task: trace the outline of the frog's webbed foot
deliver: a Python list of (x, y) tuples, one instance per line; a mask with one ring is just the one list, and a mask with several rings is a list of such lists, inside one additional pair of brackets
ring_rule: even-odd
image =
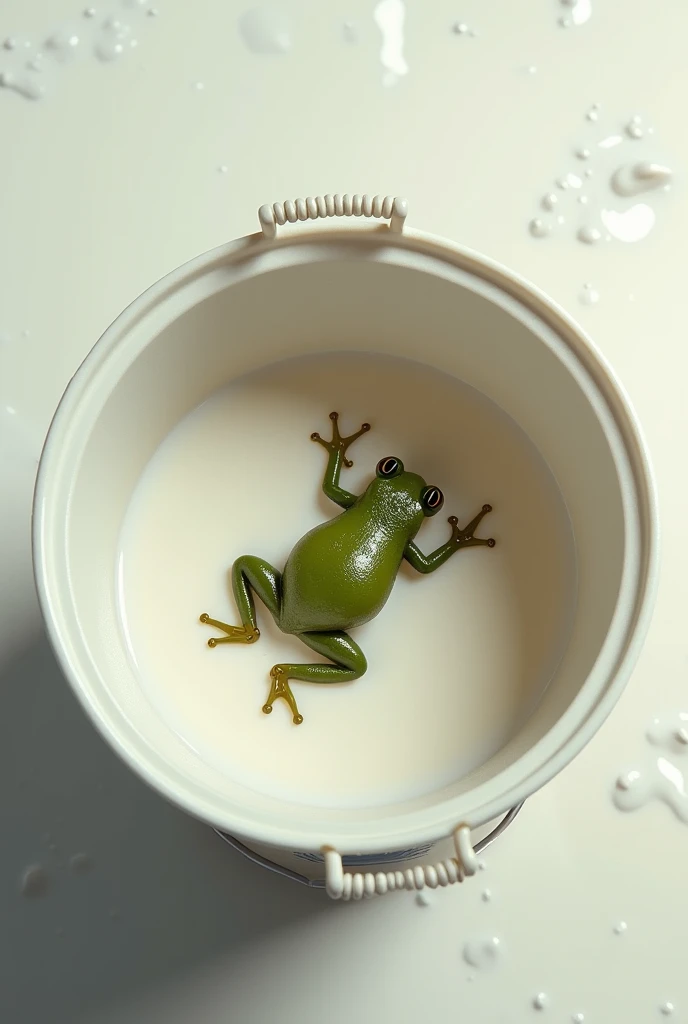
[(342, 437), (339, 430), (338, 423), (338, 413), (334, 411), (330, 413), (330, 419), (333, 425), (333, 435), (331, 441), (327, 441), (321, 437), (318, 432), (311, 433), (311, 440), (320, 443), (330, 454), (338, 452), (341, 453), (345, 466), (349, 468), (353, 465), (353, 462), (344, 456), (349, 446), (358, 438), (370, 430), (370, 423), (363, 423), (359, 431), (347, 437)]
[(484, 504), (481, 510), (467, 526), (462, 529), (458, 527), (458, 519), (454, 516), (449, 517), (448, 521), (452, 528), (452, 532), (451, 541), (455, 543), (457, 548), (462, 547), (482, 545), (494, 547), (496, 542), (493, 538), (484, 539), (474, 537), (475, 530), (486, 514), (492, 511), (492, 506), (488, 504)]
[(279, 698), (283, 699), (291, 709), (294, 725), (303, 723), (303, 717), (299, 712), (296, 701), (290, 687), (285, 665), (276, 664), (270, 671), (271, 687), (267, 700), (262, 709), (265, 714), (271, 714), (274, 701)]
[(260, 630), (256, 627), (250, 626), (233, 626), (211, 618), (207, 613), (202, 613), (199, 620), (202, 624), (207, 624), (216, 627), (227, 635), (217, 638), (211, 638), (207, 641), (207, 645), (212, 648), (216, 647), (218, 644), (231, 643), (242, 643), (251, 644), (257, 641), (260, 636)]

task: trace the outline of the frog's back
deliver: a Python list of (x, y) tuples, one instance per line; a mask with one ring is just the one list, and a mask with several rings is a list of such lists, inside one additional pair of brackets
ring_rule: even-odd
[(288, 632), (347, 630), (371, 620), (380, 611), (388, 599), (402, 559), (407, 537), (371, 513), (362, 503), (358, 503), (337, 517), (314, 528), (296, 544), (287, 561), (283, 574), (281, 629)]

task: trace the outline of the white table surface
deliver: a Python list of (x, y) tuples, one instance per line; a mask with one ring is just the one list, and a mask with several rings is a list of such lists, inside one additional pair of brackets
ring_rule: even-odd
[[(654, 713), (687, 710), (685, 624), (688, 551), (683, 538), (686, 486), (685, 240), (688, 235), (686, 97), (688, 9), (678, 1), (593, 0), (590, 20), (566, 29), (557, 22), (571, 10), (556, 0), (406, 3), (403, 58), (395, 80), (383, 71), (374, 3), (318, 4), (308, 0), (279, 4), (265, 22), (263, 43), (285, 43), (282, 53), (255, 53), (238, 30), (244, 7), (231, 0), (160, 0), (157, 17), (97, 0), (94, 19), (66, 0), (3, 0), (0, 34), (41, 43), (58, 29), (80, 38), (73, 63), (45, 57), (46, 96), (34, 102), (0, 86), (0, 605), (0, 655), (3, 659), (0, 776), (4, 816), (0, 848), (0, 1020), (10, 1022), (297, 1022), (525, 1021), (653, 1022), (674, 1004), (669, 1020), (688, 1021), (685, 937), (687, 827), (659, 801), (624, 816), (610, 799), (618, 772), (647, 759), (646, 728)], [(519, 819), (487, 856), (484, 874), (419, 906), (411, 893), (343, 907), (246, 863), (204, 828), (167, 805), (121, 766), (84, 719), (42, 638), (32, 592), (28, 545), (30, 496), (38, 453), (54, 409), (70, 376), (113, 316), (152, 281), (204, 249), (255, 229), (260, 203), (340, 189), (401, 194), (409, 198), (409, 223), (480, 250), (530, 278), (577, 317), (619, 374), (643, 423), (658, 479), (664, 555), (656, 613), (640, 663), (617, 709), (584, 754), (527, 804)], [(657, 222), (643, 241), (584, 244), (575, 235), (597, 209), (647, 203)], [(608, 188), (613, 169), (638, 160), (660, 162), (675, 171), (672, 188), (621, 202)], [(108, 64), (93, 56), (94, 34), (106, 16), (130, 22), (139, 45)], [(556, 192), (567, 219), (548, 239), (533, 239), (527, 226), (548, 191)], [(495, 938), (502, 950), (493, 971), (471, 969), (462, 958), (464, 943)], [(40, 865), (48, 888), (30, 899), (19, 891), (27, 866)], [(557, 189), (555, 178), (593, 168), (582, 189)], [(18, 48), (0, 51), (0, 70), (18, 75)], [(622, 130), (635, 113), (652, 132), (631, 140)], [(586, 281), (600, 293), (593, 306), (578, 299)], [(75, 854), (88, 854), (89, 870), (78, 873), (68, 863)], [(538, 991), (549, 998), (541, 1012), (531, 1004)], [(585, 162), (573, 155), (581, 144), (594, 152)], [(601, 149), (598, 143), (617, 133), (624, 141)], [(385, 0), (392, 20), (402, 0)], [(476, 33), (451, 31), (458, 20)]]

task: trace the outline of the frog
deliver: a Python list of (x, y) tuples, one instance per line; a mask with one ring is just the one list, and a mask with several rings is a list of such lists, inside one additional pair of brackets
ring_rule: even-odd
[(473, 546), (495, 547), (495, 539), (475, 537), (475, 530), (492, 506), (486, 503), (467, 525), (460, 529), (456, 515), (447, 518), (452, 531), (448, 540), (429, 554), (424, 554), (414, 540), (426, 518), (436, 515), (445, 504), (442, 490), (419, 475), (406, 470), (399, 456), (384, 456), (377, 464), (375, 476), (360, 496), (347, 491), (340, 483), (341, 469), (354, 466), (346, 452), (355, 441), (371, 429), (367, 422), (349, 436), (340, 435), (338, 412), (331, 412), (332, 436), (328, 441), (315, 431), (310, 438), (329, 453), (321, 490), (344, 511), (306, 533), (294, 546), (281, 572), (259, 556), (240, 555), (231, 567), (232, 589), (242, 625), (231, 625), (201, 613), (200, 622), (221, 631), (224, 635), (206, 640), (210, 649), (222, 644), (255, 644), (260, 638), (253, 593), (262, 601), (282, 633), (294, 635), (326, 661), (300, 664), (279, 662), (270, 669), (270, 691), (261, 711), (269, 716), (277, 699), (286, 702), (296, 726), (304, 723), (289, 681), (293, 680), (319, 684), (347, 683), (361, 678), (367, 670), (366, 656), (348, 632), (375, 618), (385, 606), (404, 559), (421, 575), (434, 572), (459, 550)]

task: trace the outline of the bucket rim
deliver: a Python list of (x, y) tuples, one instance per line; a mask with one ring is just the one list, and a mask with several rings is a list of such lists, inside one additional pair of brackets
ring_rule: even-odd
[[(151, 786), (185, 810), (227, 833), (249, 836), (259, 843), (281, 848), (317, 849), (326, 841), (346, 852), (347, 848), (372, 853), (448, 836), (461, 819), (472, 828), (498, 817), (539, 789), (583, 749), (613, 709), (637, 660), (650, 622), (657, 587), (659, 556), (659, 528), (655, 484), (644, 439), (631, 404), (606, 361), (583, 330), (563, 309), (528, 281), (494, 261), (456, 243), (415, 230), (392, 236), (387, 229), (359, 230), (341, 229), (283, 234), (268, 243), (260, 233), (237, 239), (199, 256), (166, 275), (136, 298), (110, 325), (76, 371), (55, 412), (41, 457), (34, 496), (32, 531), (34, 571), (39, 603), (51, 644), (65, 676), (95, 726), (124, 761)], [(140, 737), (118, 707), (118, 718), (89, 688), (69, 629), (65, 627), (51, 567), (51, 558), (59, 532), (51, 520), (52, 492), (58, 486), (61, 446), (72, 417), (87, 394), (89, 382), (111, 352), (145, 315), (187, 284), (220, 267), (291, 247), (329, 245), (333, 243), (409, 250), (432, 256), (488, 283), (518, 303), (551, 330), (591, 378), (620, 437), (623, 458), (628, 464), (626, 484), (638, 515), (638, 565), (625, 612), (627, 624), (611, 665), (598, 687), (596, 700), (571, 728), (575, 700), (551, 731), (516, 761), (507, 773), (518, 779), (488, 800), (480, 793), (487, 782), (470, 791), (469, 813), (458, 814), (452, 807), (468, 795), (449, 798), (429, 808), (361, 826), (356, 833), (344, 833), (339, 825), (292, 831), (279, 823), (255, 822), (243, 808), (238, 815), (225, 801), (176, 771)], [(568, 736), (561, 741), (549, 734), (567, 732)], [(612, 452), (618, 473), (622, 469)]]

